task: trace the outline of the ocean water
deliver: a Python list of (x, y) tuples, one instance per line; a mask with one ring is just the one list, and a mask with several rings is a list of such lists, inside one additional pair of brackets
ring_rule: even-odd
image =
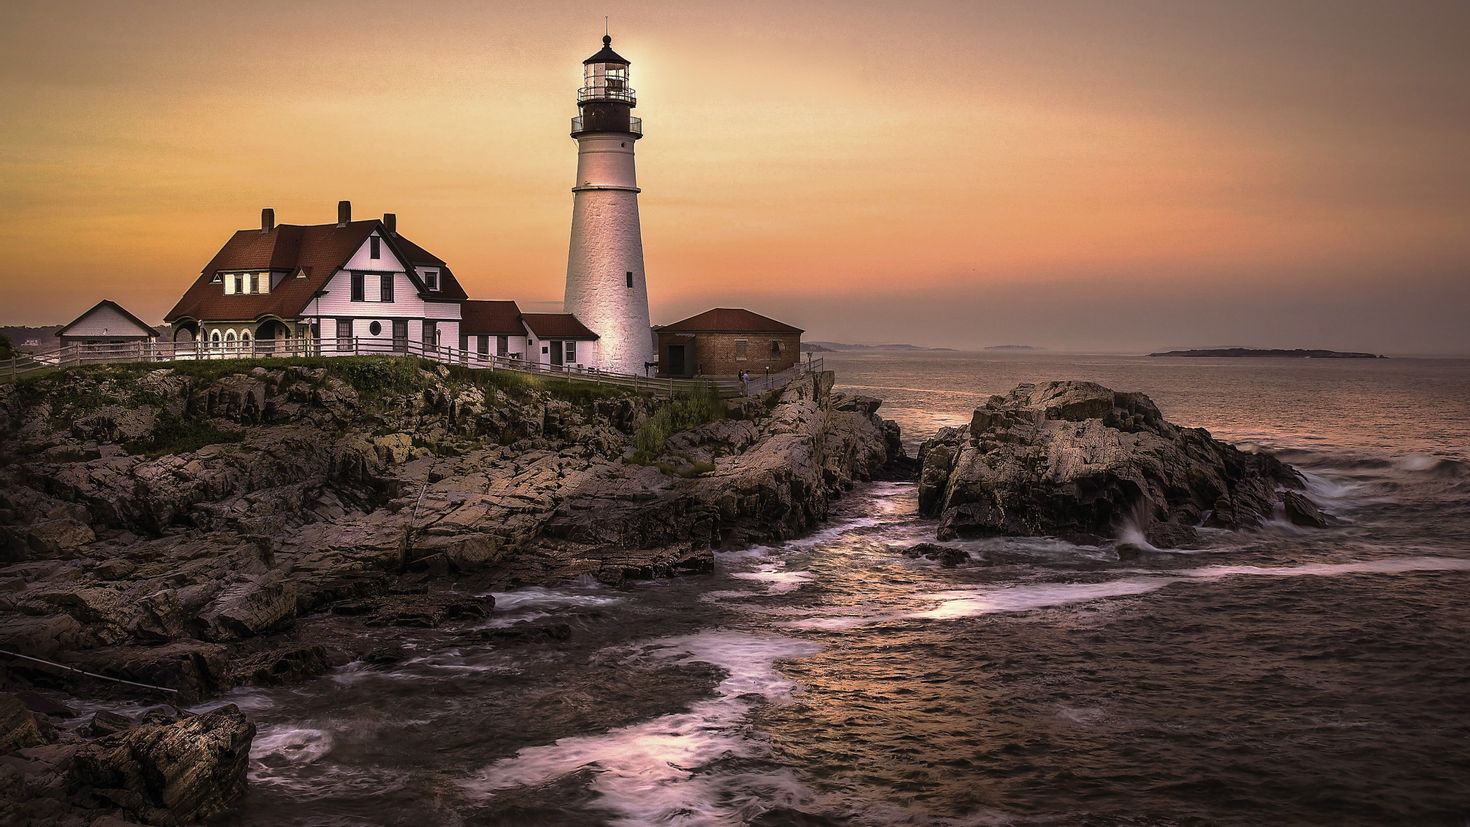
[(1208, 548), (1121, 560), (1111, 548), (1080, 548), (1048, 537), (960, 542), (977, 562), (950, 569), (897, 551), (933, 536), (933, 524), (916, 516), (913, 485), (882, 482), (855, 491), (817, 534), (785, 545), (721, 551), (716, 573), (609, 588), (586, 582), (496, 595), (499, 609), (481, 628), (568, 624), (569, 640), (516, 645), (479, 642), (472, 627), (385, 631), (411, 655), (392, 667), (352, 663), (304, 686), (235, 693), (259, 724), (245, 806), (228, 824), (884, 825), (1095, 824), (1470, 824), (1470, 360), (1169, 360), (1107, 356), (929, 353), (828, 356), (843, 388), (884, 398), (912, 444), (940, 426), (965, 422), (973, 405), (1020, 382), (1075, 377), (1152, 395), (1169, 419), (1280, 454), (1307, 474), (1315, 498), (1345, 524), (1317, 532), (1277, 523), (1255, 532), (1212, 532)]

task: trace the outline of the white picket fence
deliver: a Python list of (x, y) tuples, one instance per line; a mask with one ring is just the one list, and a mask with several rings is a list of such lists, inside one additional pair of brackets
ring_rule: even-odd
[(823, 369), (822, 358), (814, 358), (779, 373), (753, 375), (744, 386), (737, 378), (660, 378), (571, 366), (548, 365), (443, 346), (427, 346), (417, 341), (352, 338), (302, 339), (295, 338), (213, 343), (136, 342), (105, 345), (74, 345), (0, 361), (0, 381), (17, 379), (43, 371), (101, 364), (146, 363), (235, 359), (256, 360), (267, 365), (271, 360), (304, 357), (394, 356), (424, 359), (473, 369), (504, 370), (600, 385), (624, 387), (640, 393), (672, 395), (681, 390), (693, 390), (713, 385), (725, 398), (759, 394), (782, 387), (798, 377)]

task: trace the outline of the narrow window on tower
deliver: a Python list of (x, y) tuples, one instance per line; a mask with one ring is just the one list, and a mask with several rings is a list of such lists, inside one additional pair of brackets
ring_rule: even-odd
[(380, 259), (380, 245), (381, 241), (379, 237), (373, 235), (370, 239), (370, 257), (373, 259)]
[(626, 271), (626, 285), (629, 290), (633, 287), (633, 271)]

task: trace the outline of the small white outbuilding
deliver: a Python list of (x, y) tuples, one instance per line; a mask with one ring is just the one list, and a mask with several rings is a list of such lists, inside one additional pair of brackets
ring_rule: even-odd
[(80, 345), (87, 349), (121, 349), (126, 345), (133, 344), (142, 346), (158, 338), (159, 333), (153, 328), (112, 300), (104, 299), (56, 332), (60, 346)]

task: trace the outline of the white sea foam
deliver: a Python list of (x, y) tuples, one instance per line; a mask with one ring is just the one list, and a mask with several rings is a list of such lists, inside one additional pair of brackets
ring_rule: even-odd
[(333, 734), (321, 729), (278, 724), (261, 726), (252, 744), (250, 759), (250, 782), (255, 785), (278, 788), (299, 801), (334, 797), (357, 798), (366, 795), (378, 795), (405, 786), (408, 775), (398, 771), (380, 768), (348, 766), (335, 762), (331, 756), (335, 745)]
[(556, 608), (604, 606), (620, 602), (621, 598), (616, 596), (578, 591), (555, 590), (541, 587), (528, 587), (508, 592), (493, 592), (496, 613), (522, 611), (529, 609), (552, 609)]
[(766, 585), (766, 594), (777, 595), (789, 593), (798, 589), (813, 579), (814, 575), (808, 571), (784, 571), (781, 564), (771, 564), (754, 571), (732, 573), (732, 578), (758, 582)]
[(1098, 582), (1058, 582), (942, 591), (918, 596), (917, 600), (930, 603), (929, 607), (918, 611), (897, 611), (861, 616), (841, 615), (804, 618), (783, 624), (787, 628), (800, 631), (841, 632), (857, 627), (904, 620), (950, 620), (986, 615), (1029, 611), (1084, 602), (1151, 593), (1171, 584), (1236, 576), (1296, 577), (1301, 576), (1337, 576), (1355, 574), (1401, 574), (1425, 571), (1470, 571), (1470, 559), (1429, 556), (1418, 556), (1340, 563), (1320, 563), (1278, 567), (1243, 565), (1218, 565), (1164, 572), (1130, 572), (1130, 577)]
[(1219, 565), (1186, 570), (1179, 572), (1183, 577), (1208, 579), (1240, 575), (1259, 576), (1334, 576), (1365, 573), (1394, 574), (1423, 571), (1470, 571), (1470, 559), (1438, 557), (1402, 557), (1333, 564), (1326, 563), (1281, 567), (1268, 567), (1244, 565)]
[(1336, 504), (1351, 500), (1361, 494), (1362, 484), (1338, 481), (1317, 473), (1298, 469), (1305, 479), (1307, 493), (1314, 499), (1320, 502)]
[(764, 743), (750, 735), (745, 721), (756, 702), (785, 703), (796, 687), (775, 668), (776, 661), (814, 654), (820, 647), (805, 641), (724, 631), (715, 631), (659, 641), (661, 656), (678, 663), (702, 662), (718, 666), (729, 675), (716, 688), (716, 697), (696, 703), (686, 712), (672, 714), (600, 734), (565, 738), (553, 743), (525, 748), (459, 783), (467, 799), (483, 801), (511, 788), (540, 785), (586, 768), (594, 771), (591, 789), (601, 797), (597, 805), (616, 813), (615, 824), (739, 824), (768, 807), (769, 800), (791, 804), (807, 795), (793, 779), (779, 775), (762, 775), (756, 784), (750, 778), (697, 772), (715, 759), (757, 757), (766, 751)]
[(251, 760), (267, 767), (298, 766), (317, 762), (331, 751), (333, 741), (330, 734), (320, 729), (274, 725), (262, 725), (252, 743), (250, 755)]
[(1145, 577), (1090, 583), (1055, 583), (1028, 585), (979, 590), (960, 590), (941, 592), (925, 596), (939, 601), (938, 605), (926, 610), (906, 615), (911, 618), (946, 620), (987, 614), (1020, 612), (1100, 599), (1141, 594), (1154, 591), (1173, 580), (1165, 577)]
[(1406, 471), (1420, 472), (1434, 470), (1440, 467), (1446, 462), (1445, 458), (1421, 454), (1408, 454), (1396, 458), (1391, 462), (1395, 468)]

